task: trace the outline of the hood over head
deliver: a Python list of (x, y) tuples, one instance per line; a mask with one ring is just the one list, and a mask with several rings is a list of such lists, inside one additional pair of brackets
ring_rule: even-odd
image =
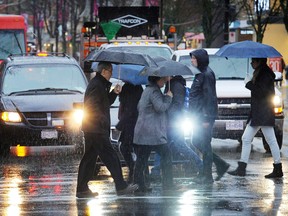
[(174, 75), (170, 81), (171, 82), (177, 82), (177, 81), (181, 83), (182, 85), (186, 85), (186, 80), (180, 75), (176, 75), (175, 77)]
[(198, 65), (197, 68), (202, 72), (208, 67), (209, 63), (209, 56), (206, 50), (204, 49), (197, 49), (191, 52), (190, 53), (190, 57), (194, 56), (197, 60)]

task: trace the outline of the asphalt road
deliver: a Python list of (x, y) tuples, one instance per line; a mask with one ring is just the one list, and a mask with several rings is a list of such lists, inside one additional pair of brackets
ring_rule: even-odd
[[(213, 215), (278, 215), (288, 215), (288, 200), (287, 181), (286, 177), (278, 180), (268, 180), (263, 177), (272, 171), (272, 156), (264, 154), (260, 140), (256, 140), (251, 155), (246, 177), (236, 177), (226, 174), (220, 181), (216, 182), (210, 187), (195, 184), (191, 182), (191, 178), (179, 164), (174, 166), (175, 183), (180, 187), (179, 191), (166, 192), (162, 191), (160, 182), (152, 182), (153, 191), (145, 196), (116, 196), (113, 181), (105, 167), (101, 167), (100, 175), (90, 183), (91, 190), (99, 192), (99, 196), (94, 199), (76, 199), (75, 194), (78, 166), (81, 155), (67, 155), (63, 154), (36, 156), (21, 158), (11, 157), (0, 165), (3, 175), (0, 181), (0, 209), (1, 215), (114, 215)], [(233, 140), (213, 140), (213, 146), (216, 152), (231, 164), (231, 169), (235, 168), (240, 155), (237, 151), (237, 142)], [(288, 168), (287, 155), (283, 155), (283, 170), (286, 175)], [(123, 168), (124, 174), (127, 178), (127, 169)]]
[[(78, 166), (82, 155), (74, 155), (65, 151), (60, 153), (46, 154), (39, 153), (35, 156), (21, 158), (12, 156), (0, 163), (0, 174), (2, 174), (0, 181), (0, 209), (1, 215), (15, 216), (30, 215), (117, 215), (163, 215), (167, 216), (184, 215), (282, 215), (288, 215), (288, 181), (286, 176), (288, 169), (288, 146), (287, 139), (288, 127), (285, 120), (284, 140), (283, 147), (281, 151), (284, 174), (284, 178), (275, 180), (265, 179), (264, 176), (273, 170), (273, 161), (271, 155), (266, 155), (259, 137), (254, 140), (246, 177), (235, 177), (227, 174), (219, 181), (209, 187), (192, 183), (191, 177), (180, 164), (174, 166), (174, 181), (181, 188), (177, 191), (168, 192), (162, 191), (160, 182), (151, 182), (152, 192), (143, 196), (116, 196), (113, 181), (105, 167), (101, 167), (99, 176), (90, 182), (90, 189), (98, 192), (99, 196), (94, 199), (76, 199), (75, 195)], [(231, 165), (230, 169), (235, 169), (241, 152), (237, 151), (238, 142), (234, 140), (227, 140), (213, 139), (212, 145), (215, 151)], [(127, 177), (127, 169), (123, 168), (124, 177)], [(286, 85), (285, 88), (285, 103), (287, 104)]]

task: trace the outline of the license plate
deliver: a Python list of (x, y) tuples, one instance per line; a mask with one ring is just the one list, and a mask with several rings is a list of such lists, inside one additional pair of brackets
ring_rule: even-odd
[(226, 123), (226, 130), (243, 130), (243, 121), (229, 121), (227, 122)]
[(44, 139), (57, 139), (58, 137), (58, 132), (55, 130), (42, 130), (41, 133), (41, 138)]

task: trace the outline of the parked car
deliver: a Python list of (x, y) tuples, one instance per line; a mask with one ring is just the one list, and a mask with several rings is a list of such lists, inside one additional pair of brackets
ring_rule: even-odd
[(23, 147), (40, 146), (49, 148), (53, 146), (69, 146), (73, 148), (78, 152), (83, 152), (84, 146), (84, 140), (81, 125), (83, 113), (83, 107), (84, 93), (87, 86), (87, 80), (82, 70), (74, 58), (70, 57), (65, 54), (57, 55), (46, 55), (10, 56), (1, 63), (0, 68), (0, 89), (1, 93), (0, 98), (0, 152), (1, 156), (9, 154), (10, 147)]
[[(219, 116), (215, 123), (213, 133), (213, 138), (223, 138), (238, 139), (241, 143), (241, 137), (245, 128), (250, 110), (250, 91), (245, 88), (244, 79), (247, 73), (251, 74), (254, 71), (250, 65), (250, 59), (246, 58), (228, 58), (228, 59), (214, 55), (218, 49), (210, 48), (212, 49), (206, 49), (209, 55), (210, 64), (209, 65), (216, 75), (216, 88), (218, 100), (218, 108)], [(284, 119), (283, 104), (284, 106), (282, 95), (275, 84), (275, 90), (276, 94), (273, 102), (275, 107), (275, 118), (276, 122), (275, 127), (275, 133), (280, 149), (283, 141), (283, 127)], [(172, 56), (172, 60), (178, 61), (191, 66), (191, 59), (189, 53), (193, 50), (176, 50)], [(257, 135), (263, 137), (264, 148), (269, 152), (269, 146), (260, 131)], [(192, 82), (191, 79), (187, 83), (187, 87), (191, 87)]]

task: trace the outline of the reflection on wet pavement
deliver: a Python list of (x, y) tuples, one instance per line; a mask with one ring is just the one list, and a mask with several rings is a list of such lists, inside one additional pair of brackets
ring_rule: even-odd
[[(225, 174), (221, 181), (214, 182), (212, 186), (199, 185), (192, 183), (190, 175), (185, 175), (185, 169), (179, 164), (174, 166), (175, 182), (180, 188), (176, 191), (162, 191), (161, 182), (151, 182), (153, 191), (144, 195), (116, 196), (113, 180), (105, 167), (101, 167), (100, 172), (96, 179), (90, 181), (90, 190), (99, 192), (99, 196), (93, 199), (76, 199), (75, 194), (78, 167), (81, 155), (63, 155), (37, 156), (20, 158), (12, 157), (1, 163), (0, 167), (3, 173), (0, 183), (0, 210), (2, 215), (12, 216), (19, 215), (160, 215), (249, 215), (288, 215), (288, 195), (287, 186), (288, 182), (286, 178), (273, 180), (265, 179), (264, 175), (272, 171), (272, 157), (258, 150), (262, 145), (255, 145), (248, 164), (246, 177), (236, 177)], [(214, 145), (216, 152), (231, 164), (231, 169), (235, 168), (240, 157), (240, 153), (236, 151), (236, 145), (230, 143), (227, 148), (229, 140), (214, 140)], [(284, 173), (288, 170), (287, 156), (282, 158)], [(127, 178), (127, 169), (123, 166), (123, 172)]]

